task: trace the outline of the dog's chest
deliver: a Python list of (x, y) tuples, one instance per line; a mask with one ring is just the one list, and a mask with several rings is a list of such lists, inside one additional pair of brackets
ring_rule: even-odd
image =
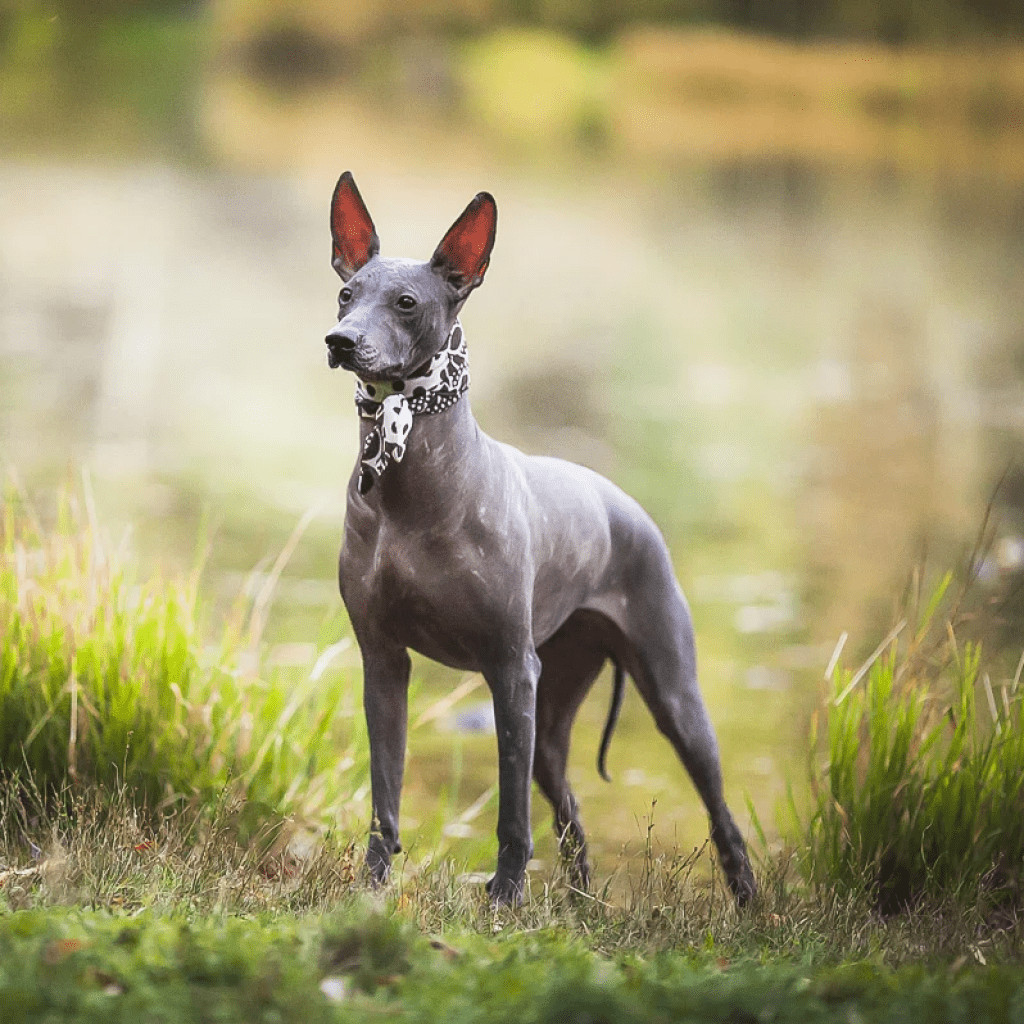
[(495, 622), (508, 621), (508, 608), (514, 593), (524, 594), (525, 586), (513, 569), (496, 575), (488, 570), (496, 553), (485, 545), (468, 543), (464, 534), (458, 537), (450, 530), (414, 531), (385, 522), (358, 536), (347, 533), (341, 559), (341, 591), (356, 626), (360, 620), (373, 631), (383, 631), (392, 640), (452, 667), (474, 670), (490, 659), (495, 641)]

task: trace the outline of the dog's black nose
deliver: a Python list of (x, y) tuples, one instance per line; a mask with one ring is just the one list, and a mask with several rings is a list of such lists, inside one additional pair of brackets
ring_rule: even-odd
[(352, 353), (355, 349), (358, 339), (347, 333), (335, 330), (326, 335), (325, 340), (328, 347), (328, 360), (330, 368), (335, 368), (339, 366), (342, 357)]
[(345, 352), (351, 352), (355, 347), (358, 339), (346, 333), (332, 331), (326, 335), (325, 341), (330, 348)]

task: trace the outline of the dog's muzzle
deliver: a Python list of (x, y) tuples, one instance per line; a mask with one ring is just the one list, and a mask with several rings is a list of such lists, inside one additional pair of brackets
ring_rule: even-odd
[(359, 339), (348, 332), (339, 330), (336, 328), (326, 335), (325, 340), (328, 351), (328, 366), (333, 369), (344, 366), (351, 367), (351, 360), (356, 348)]

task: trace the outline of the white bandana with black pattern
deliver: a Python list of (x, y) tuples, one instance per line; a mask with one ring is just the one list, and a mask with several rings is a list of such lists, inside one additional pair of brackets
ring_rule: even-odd
[(414, 415), (439, 413), (453, 406), (470, 385), (467, 352), (463, 328), (457, 319), (442, 349), (405, 380), (377, 382), (356, 381), (356, 404), (360, 417), (376, 421), (363, 443), (357, 487), (359, 494), (366, 494), (391, 462), (401, 462), (405, 454), (407, 438), (412, 428)]

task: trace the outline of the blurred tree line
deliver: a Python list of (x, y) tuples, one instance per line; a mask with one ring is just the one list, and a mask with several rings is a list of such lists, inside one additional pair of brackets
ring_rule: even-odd
[(718, 25), (797, 39), (820, 38), (875, 40), (895, 44), (919, 41), (955, 41), (962, 35), (1024, 35), (1024, 4), (1017, 0), (769, 0), (633, 0), (625, 4), (609, 0), (496, 0), (491, 11), (498, 22), (508, 20), (562, 29), (589, 39), (603, 39), (625, 25), (637, 23), (704, 26)]
[(601, 42), (628, 25), (723, 26), (798, 39), (864, 39), (888, 43), (935, 42), (955, 43), (963, 37), (1024, 36), (1024, 4), (1019, 0), (753, 0), (571, 0), (404, 0), (388, 3), (377, 0), (351, 0), (337, 5), (315, 0), (0, 0), (0, 50), (15, 30), (19, 15), (28, 14), (59, 20), (71, 36), (87, 34), (104, 21), (158, 16), (197, 17), (219, 8), (252, 21), (285, 23), (297, 21), (307, 29), (319, 23), (329, 36), (335, 24), (344, 24), (351, 40), (353, 25), (364, 38), (415, 30), (461, 34), (507, 25), (537, 26), (562, 31), (588, 42)]
[[(0, 136), (11, 144), (92, 147), (101, 151), (141, 148), (202, 157), (205, 143), (199, 122), (204, 75), (209, 69), (238, 68), (282, 89), (342, 78), (382, 100), (432, 102), (447, 113), (460, 104), (505, 130), (515, 119), (510, 99), (521, 98), (521, 140), (566, 134), (599, 146), (610, 120), (607, 61), (641, 69), (643, 95), (658, 91), (664, 106), (681, 107), (716, 80), (715, 54), (700, 61), (684, 40), (702, 38), (675, 29), (736, 28), (735, 42), (756, 35), (802, 41), (854, 41), (889, 44), (898, 59), (903, 44), (949, 50), (963, 44), (965, 53), (989, 42), (1024, 39), (1024, 0), (605, 0), (282, 0), (0, 0)], [(1007, 49), (1001, 63), (982, 58), (963, 71), (961, 87), (947, 95), (936, 86), (934, 68), (875, 67), (846, 81), (848, 109), (867, 111), (882, 126), (955, 120), (992, 135), (1019, 130), (1021, 103), (1016, 57)], [(746, 55), (732, 56), (744, 67), (725, 81), (725, 90), (739, 104), (772, 89), (816, 103), (799, 74), (817, 79), (821, 69), (793, 73), (779, 86), (775, 56), (752, 55), (769, 69), (750, 70)], [(645, 108), (629, 115), (637, 125), (650, 113)]]

